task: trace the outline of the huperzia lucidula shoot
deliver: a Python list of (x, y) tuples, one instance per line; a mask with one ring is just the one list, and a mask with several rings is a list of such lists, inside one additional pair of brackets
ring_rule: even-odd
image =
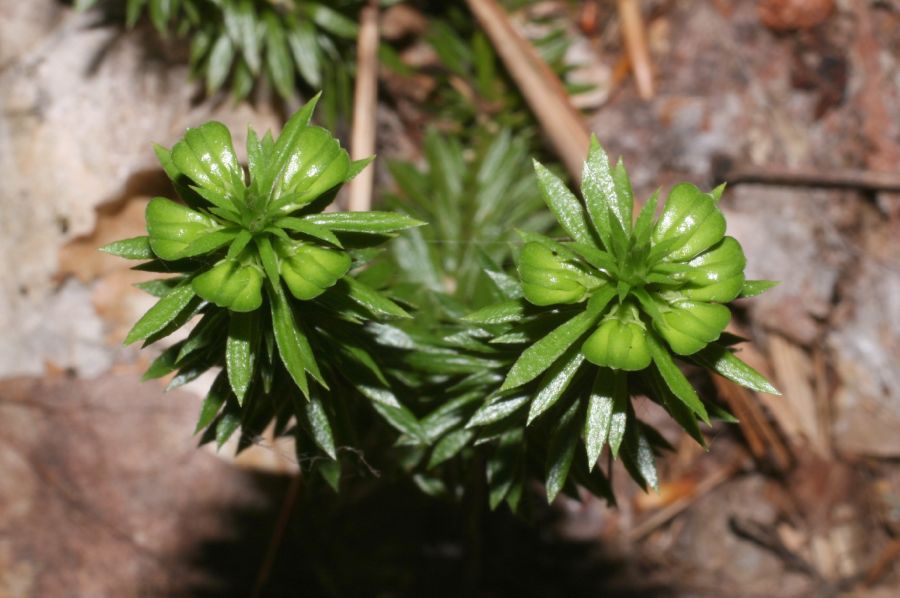
[(420, 223), (407, 215), (389, 212), (324, 212), (341, 186), (368, 165), (371, 159), (353, 161), (328, 130), (309, 123), (319, 95), (290, 117), (277, 139), (268, 133), (261, 138), (251, 129), (247, 137), (247, 169), (238, 160), (228, 128), (215, 121), (191, 129), (170, 149), (156, 146), (156, 154), (182, 201), (154, 197), (146, 207), (147, 235), (112, 243), (102, 250), (129, 259), (149, 260), (137, 269), (176, 275), (140, 286), (160, 299), (127, 334), (126, 342), (155, 343), (200, 316), (187, 338), (166, 349), (150, 366), (146, 379), (177, 372), (170, 386), (181, 385), (213, 367), (223, 368), (204, 403), (198, 428), (221, 443), (240, 425), (244, 434), (257, 433), (274, 419), (282, 431), (289, 430), (288, 418), (295, 416), (299, 447), (306, 443), (336, 460), (337, 420), (345, 421), (352, 407), (344, 404), (361, 398), (372, 403), (373, 410), (399, 431), (415, 434), (414, 417), (392, 397), (374, 359), (365, 327), (367, 322), (409, 317), (405, 310), (387, 296), (356, 279), (352, 270), (365, 264), (375, 246)]
[(653, 454), (664, 443), (636, 418), (629, 396), (645, 394), (660, 405), (701, 444), (704, 440), (697, 421), (710, 422), (709, 409), (678, 366), (678, 360), (700, 365), (751, 389), (778, 394), (767, 380), (737, 357), (731, 347), (738, 338), (723, 333), (731, 318), (728, 302), (761, 293), (775, 284), (769, 281), (747, 281), (744, 274), (746, 260), (739, 242), (726, 234), (726, 220), (718, 204), (725, 186), (706, 193), (686, 182), (672, 187), (658, 218), (659, 191), (652, 195), (635, 218), (633, 189), (622, 160), (613, 166), (594, 137), (581, 179), (582, 202), (554, 173), (535, 161), (535, 169), (545, 201), (569, 239), (561, 240), (525, 231), (518, 266), (522, 297), (480, 310), (466, 318), (473, 325), (497, 328), (498, 342), (540, 328), (547, 331), (532, 341), (511, 366), (502, 385), (471, 420), (468, 427), (496, 426), (503, 421), (519, 421), (523, 429), (547, 421), (547, 413), (555, 413), (549, 432), (557, 440), (558, 454), (548, 451), (545, 478), (549, 500), (565, 485), (572, 466), (575, 440), (561, 436), (579, 434), (584, 445), (588, 472), (593, 470), (605, 445), (614, 457), (622, 455), (632, 476), (645, 487), (657, 485)]

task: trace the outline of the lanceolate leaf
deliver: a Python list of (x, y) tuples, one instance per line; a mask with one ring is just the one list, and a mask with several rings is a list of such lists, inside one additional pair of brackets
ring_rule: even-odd
[(185, 309), (196, 295), (190, 285), (186, 284), (172, 290), (143, 315), (127, 335), (125, 341), (125, 345), (147, 338), (163, 329), (179, 315)]
[(613, 454), (616, 454), (621, 443), (625, 428), (625, 410), (628, 398), (624, 373), (601, 367), (597, 372), (589, 399), (584, 430), (585, 445), (589, 469), (593, 469), (602, 451), (604, 445), (609, 440)]
[(744, 284), (740, 296), (742, 298), (747, 298), (756, 296), (778, 285), (779, 281), (763, 280), (747, 280)]
[(517, 411), (531, 400), (529, 395), (519, 395), (514, 397), (497, 396), (479, 409), (472, 417), (467, 424), (468, 428), (491, 424), (504, 419)]
[(208, 427), (227, 400), (230, 390), (225, 372), (223, 370), (216, 378), (203, 402), (197, 424), (195, 430), (195, 434)]
[(648, 345), (650, 349), (653, 361), (666, 384), (676, 397), (701, 418), (704, 422), (709, 423), (709, 417), (703, 404), (695, 390), (676, 364), (670, 353), (665, 348), (655, 334), (648, 334)]
[(141, 236), (110, 243), (98, 249), (101, 251), (113, 255), (127, 259), (138, 260), (151, 260), (156, 257), (151, 249), (148, 236)]
[(535, 160), (534, 166), (544, 199), (548, 206), (555, 215), (560, 224), (573, 240), (588, 245), (593, 245), (593, 240), (588, 227), (584, 209), (577, 199), (559, 177), (555, 175)]
[(551, 436), (548, 457), (546, 481), (546, 492), (548, 502), (552, 502), (563, 487), (568, 477), (575, 451), (578, 438), (576, 425), (578, 412), (581, 406), (580, 402), (576, 401), (569, 408), (556, 424), (555, 429)]
[(309, 385), (305, 372), (313, 370), (318, 371), (313, 354), (306, 337), (295, 321), (290, 306), (282, 289), (267, 285), (268, 294), (271, 307), (273, 325), (278, 352), (283, 363), (294, 381), (308, 400), (309, 398)]
[(525, 307), (522, 301), (518, 300), (512, 300), (486, 307), (464, 317), (463, 320), (475, 324), (497, 324), (517, 321), (521, 319), (524, 314)]
[(386, 234), (421, 226), (426, 224), (405, 214), (389, 212), (330, 212), (314, 214), (303, 218), (307, 221), (326, 228), (332, 231), (361, 233), (366, 234)]
[(428, 464), (429, 469), (433, 468), (450, 459), (457, 455), (474, 437), (474, 432), (463, 429), (452, 432), (443, 437), (436, 445), (433, 450), (430, 458)]
[(747, 388), (757, 391), (780, 396), (781, 394), (764, 376), (738, 358), (734, 353), (725, 347), (713, 344), (691, 356), (692, 360)]
[(706, 442), (697, 423), (696, 416), (683, 402), (676, 398), (666, 384), (657, 368), (653, 367), (649, 371), (648, 381), (653, 395), (690, 436), (696, 440), (701, 446), (706, 447)]
[(625, 465), (632, 473), (633, 477), (643, 480), (645, 489), (648, 487), (658, 491), (659, 487), (659, 482), (653, 450), (643, 425), (639, 423), (633, 426), (629, 434), (624, 450), (623, 460)]
[(238, 402), (242, 404), (253, 377), (260, 336), (258, 311), (247, 313), (231, 312), (226, 347), (226, 368), (229, 382)]
[(580, 367), (584, 362), (584, 356), (577, 347), (573, 347), (567, 356), (559, 360), (545, 373), (540, 388), (531, 404), (526, 425), (529, 425), (558, 401), (576, 376)]
[(275, 224), (279, 227), (325, 241), (337, 247), (342, 247), (340, 240), (332, 231), (325, 227), (300, 218), (292, 217), (286, 217), (278, 220)]
[(346, 277), (342, 280), (347, 284), (349, 298), (369, 310), (376, 315), (397, 318), (410, 318), (409, 314), (395, 303), (367, 285), (350, 277)]
[(305, 417), (310, 427), (312, 436), (316, 443), (327, 455), (333, 459), (337, 459), (337, 452), (333, 436), (332, 427), (320, 397), (315, 395), (304, 405)]
[(553, 365), (560, 356), (580, 339), (591, 327), (597, 319), (597, 314), (586, 311), (579, 314), (568, 321), (527, 349), (515, 363), (509, 372), (500, 390), (515, 388), (533, 380)]
[(144, 381), (162, 377), (177, 369), (177, 357), (185, 341), (183, 341), (170, 347), (161, 353), (151, 364), (142, 377)]

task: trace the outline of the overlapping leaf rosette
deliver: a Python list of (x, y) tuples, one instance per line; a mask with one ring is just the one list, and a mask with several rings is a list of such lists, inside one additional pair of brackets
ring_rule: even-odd
[[(744, 271), (746, 261), (739, 242), (726, 235), (726, 221), (718, 205), (723, 186), (708, 194), (686, 182), (673, 187), (657, 219), (658, 192), (648, 200), (635, 220), (632, 215), (634, 200), (629, 177), (621, 161), (613, 167), (595, 138), (583, 171), (582, 186), (583, 204), (554, 173), (535, 162), (535, 168), (545, 201), (570, 239), (562, 241), (531, 233), (522, 233), (524, 244), (517, 264), (522, 296), (481, 310), (467, 317), (469, 323), (495, 331), (494, 343), (522, 342), (520, 351), (501, 385), (465, 426), (482, 441), (494, 441), (498, 452), (511, 434), (520, 436), (540, 462), (549, 500), (570, 483), (570, 473), (583, 480), (592, 475), (597, 488), (606, 489), (605, 480), (592, 473), (605, 445), (611, 457), (621, 457), (634, 478), (645, 487), (658, 484), (653, 457), (666, 444), (660, 435), (636, 418), (629, 396), (646, 395), (667, 410), (698, 442), (704, 443), (697, 421), (710, 422), (710, 411), (727, 416), (720, 408), (701, 398), (677, 364), (679, 360), (705, 367), (753, 390), (777, 393), (762, 376), (740, 360), (730, 348), (738, 339), (724, 332), (732, 316), (727, 303), (739, 297), (758, 294), (774, 284), (767, 281), (746, 281)], [(580, 439), (585, 451), (575, 454)]]
[(247, 138), (248, 171), (238, 161), (228, 128), (214, 121), (190, 130), (169, 150), (158, 146), (155, 152), (183, 202), (153, 197), (146, 209), (147, 235), (114, 243), (102, 250), (131, 259), (150, 260), (136, 269), (176, 274), (140, 286), (160, 299), (131, 329), (125, 343), (159, 341), (195, 319), (188, 337), (166, 349), (150, 366), (146, 379), (177, 372), (169, 387), (184, 384), (211, 368), (222, 367), (203, 405), (197, 430), (205, 430), (203, 439), (224, 442), (240, 426), (245, 447), (274, 420), (277, 433), (295, 433), (300, 456), (324, 456), (326, 479), (335, 484), (339, 473), (337, 451), (341, 441), (352, 446), (360, 425), (367, 427), (370, 410), (404, 433), (415, 429), (415, 417), (394, 398), (372, 354), (374, 346), (366, 322), (409, 317), (400, 305), (350, 274), (373, 254), (373, 247), (400, 231), (423, 224), (405, 215), (388, 212), (324, 212), (342, 184), (354, 177), (370, 160), (353, 161), (328, 130), (309, 124), (318, 96), (292, 116), (276, 141), (268, 132), (261, 140), (251, 128)]

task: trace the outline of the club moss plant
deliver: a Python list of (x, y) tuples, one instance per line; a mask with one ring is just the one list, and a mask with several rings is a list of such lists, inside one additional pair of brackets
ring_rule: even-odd
[[(504, 502), (517, 509), (528, 479), (543, 481), (550, 501), (562, 490), (576, 495), (576, 484), (614, 501), (607, 478), (596, 464), (605, 446), (644, 488), (658, 485), (653, 456), (667, 446), (661, 435), (637, 418), (630, 397), (642, 395), (659, 404), (699, 443), (705, 442), (699, 426), (727, 413), (697, 393), (678, 363), (697, 365), (759, 392), (777, 392), (762, 376), (740, 360), (731, 347), (741, 340), (724, 332), (731, 317), (728, 302), (765, 291), (772, 282), (745, 280), (742, 246), (729, 235), (718, 203), (724, 188), (707, 193), (686, 182), (672, 188), (658, 218), (659, 192), (653, 194), (635, 218), (630, 180), (621, 161), (613, 167), (595, 138), (585, 165), (580, 200), (554, 173), (535, 161), (535, 184), (566, 239), (525, 231), (514, 272), (467, 245), (461, 263), (442, 259), (442, 279), (480, 263), (479, 296), (502, 299), (462, 318), (470, 292), (450, 294), (421, 273), (436, 261), (428, 251), (413, 265), (411, 253), (394, 259), (417, 276), (394, 280), (366, 267), (383, 242), (424, 223), (400, 212), (324, 212), (341, 186), (366, 167), (370, 160), (352, 161), (328, 130), (309, 124), (318, 96), (292, 116), (277, 139), (247, 131), (247, 169), (238, 161), (228, 129), (215, 121), (190, 130), (170, 149), (155, 150), (181, 201), (154, 197), (146, 207), (147, 235), (110, 244), (103, 251), (144, 262), (136, 268), (171, 275), (139, 286), (160, 299), (131, 329), (125, 342), (151, 344), (194, 322), (186, 338), (168, 346), (150, 366), (146, 379), (174, 373), (170, 387), (182, 385), (210, 369), (220, 370), (202, 406), (197, 429), (204, 441), (224, 442), (240, 427), (242, 449), (274, 421), (276, 433), (294, 435), (299, 456), (310, 457), (327, 481), (337, 488), (341, 473), (340, 448), (355, 448), (373, 430), (394, 430), (376, 437), (423, 489), (459, 495), (472, 472), (487, 479), (491, 507)], [(425, 178), (409, 178), (421, 213), (460, 214), (447, 193), (431, 201)], [(531, 206), (518, 220), (546, 222)], [(502, 205), (503, 196), (493, 189), (493, 203)], [(420, 277), (425, 290), (410, 289)], [(495, 224), (504, 212), (489, 214)], [(395, 252), (410, 244), (394, 243)]]
[[(247, 445), (274, 419), (280, 432), (294, 431), (300, 453), (311, 447), (336, 463), (340, 435), (349, 443), (357, 432), (350, 423), (354, 402), (367, 401), (384, 420), (404, 432), (417, 434), (416, 418), (396, 401), (372, 356), (366, 322), (408, 317), (407, 312), (390, 298), (355, 278), (352, 271), (366, 264), (376, 246), (400, 231), (423, 224), (405, 215), (387, 212), (324, 212), (342, 184), (354, 177), (370, 160), (353, 161), (328, 130), (309, 124), (318, 96), (292, 116), (276, 140), (269, 133), (260, 139), (251, 128), (247, 137), (248, 169), (239, 164), (228, 128), (214, 121), (190, 130), (170, 149), (157, 146), (156, 154), (182, 201), (153, 197), (146, 209), (147, 235), (106, 245), (102, 251), (130, 259), (147, 260), (138, 269), (175, 275), (139, 286), (160, 299), (130, 330), (124, 342), (156, 343), (196, 319), (187, 338), (167, 348), (150, 366), (146, 379), (177, 372), (169, 387), (185, 384), (211, 368), (222, 368), (203, 405), (198, 426), (207, 441), (215, 438), (221, 444), (241, 425)], [(338, 479), (332, 469), (329, 482)]]
[[(493, 454), (497, 470), (513, 470), (512, 459), (523, 459), (503, 446), (513, 437), (527, 439), (532, 426), (540, 431), (532, 443), (539, 454), (537, 476), (544, 481), (551, 501), (570, 479), (579, 439), (584, 448), (578, 479), (582, 485), (594, 469), (605, 445), (613, 457), (621, 455), (632, 476), (645, 488), (658, 485), (653, 453), (667, 445), (660, 435), (637, 419), (629, 397), (644, 394), (662, 406), (699, 443), (705, 442), (697, 422), (710, 423), (710, 410), (681, 370), (678, 361), (700, 366), (756, 391), (778, 394), (765, 378), (739, 359), (730, 347), (740, 340), (724, 332), (732, 315), (726, 303), (763, 292), (775, 283), (744, 279), (746, 261), (739, 242), (726, 234), (726, 219), (718, 206), (724, 186), (707, 193), (686, 182), (673, 187), (658, 218), (659, 193), (654, 193), (633, 219), (634, 199), (629, 177), (621, 161), (613, 167), (595, 137), (582, 173), (582, 203), (555, 174), (535, 161), (534, 165), (543, 197), (569, 239), (561, 240), (522, 231), (524, 245), (518, 259), (519, 290), (506, 301), (477, 311), (466, 318), (471, 324), (494, 330), (493, 344), (524, 343), (502, 382), (464, 427), (475, 432), (471, 439), (497, 445)], [(605, 479), (596, 478), (595, 486), (608, 490)], [(730, 417), (713, 404), (717, 413)]]

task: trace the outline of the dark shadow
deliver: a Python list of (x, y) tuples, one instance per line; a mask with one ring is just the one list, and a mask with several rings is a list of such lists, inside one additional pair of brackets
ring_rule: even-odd
[[(364, 493), (344, 492), (339, 496), (322, 487), (301, 492), (263, 592), (265, 597), (314, 596), (554, 596), (655, 597), (675, 595), (672, 591), (627, 577), (623, 563), (604, 557), (597, 542), (573, 542), (560, 539), (550, 530), (555, 514), (550, 508), (536, 515), (532, 524), (504, 510), (483, 514), (478, 548), (465, 538), (467, 517), (461, 505), (427, 497), (408, 482), (370, 484)], [(215, 580), (215, 586), (195, 587), (190, 596), (251, 596), (289, 482), (284, 478), (256, 476), (260, 487), (270, 498), (267, 509), (230, 512), (229, 541), (216, 541), (196, 546), (194, 564), (207, 579)], [(473, 549), (483, 557), (472, 563)]]

